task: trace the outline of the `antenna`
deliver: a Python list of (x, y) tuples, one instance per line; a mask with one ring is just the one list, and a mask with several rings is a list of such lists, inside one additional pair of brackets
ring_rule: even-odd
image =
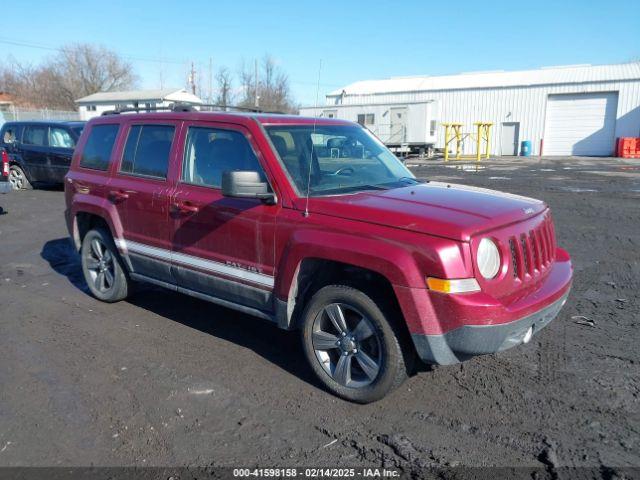
[[(313, 136), (312, 135), (311, 141), (311, 149), (308, 168), (307, 189), (305, 203), (305, 210), (303, 214), (304, 218), (309, 216), (308, 206), (309, 206), (310, 189), (311, 175), (312, 164), (313, 160), (314, 148)], [(316, 132), (318, 103), (320, 83), (321, 74), (322, 66), (322, 59), (320, 59), (319, 64), (317, 86), (315, 104), (314, 111), (313, 134), (314, 136)]]

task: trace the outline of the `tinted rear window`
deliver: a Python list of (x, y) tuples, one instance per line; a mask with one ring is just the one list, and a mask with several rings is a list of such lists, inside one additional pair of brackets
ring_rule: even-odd
[(59, 148), (75, 148), (75, 141), (68, 130), (64, 128), (51, 126), (49, 129), (49, 146)]
[(46, 146), (47, 144), (48, 127), (44, 126), (39, 126), (31, 125), (26, 127), (23, 136), (23, 144), (27, 145), (40, 146)]
[(80, 162), (81, 167), (99, 170), (107, 170), (109, 166), (112, 151), (118, 131), (119, 126), (114, 124), (109, 124), (105, 125), (96, 125), (92, 127), (88, 138), (83, 150)]
[(175, 126), (161, 125), (134, 125), (130, 129), (125, 147), (120, 172), (127, 173), (166, 179), (170, 151), (175, 129)]

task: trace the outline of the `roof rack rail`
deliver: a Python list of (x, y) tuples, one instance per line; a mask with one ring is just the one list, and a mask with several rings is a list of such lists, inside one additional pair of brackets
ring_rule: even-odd
[[(177, 102), (167, 106), (145, 107), (133, 107), (117, 108), (113, 110), (104, 111), (101, 115), (112, 115), (131, 112), (139, 113), (144, 112), (168, 111), (175, 112), (211, 111), (244, 111), (258, 113), (283, 114), (286, 112), (264, 110), (252, 107), (237, 106), (214, 104), (190, 104)], [(195, 107), (202, 109), (203, 107), (211, 110), (199, 110)]]
[(240, 111), (245, 111), (257, 113), (282, 114), (285, 114), (285, 112), (279, 111), (260, 109), (262, 108), (240, 106), (226, 105), (214, 104), (201, 104), (197, 107), (203, 107), (215, 109), (220, 109), (223, 111), (235, 110)]
[(167, 106), (145, 107), (130, 107), (118, 108), (111, 110), (104, 111), (101, 115), (111, 115), (124, 113), (131, 112), (137, 112), (135, 113), (144, 112), (167, 111), (178, 111), (180, 112), (195, 111), (194, 106), (190, 104), (182, 103), (174, 103)]

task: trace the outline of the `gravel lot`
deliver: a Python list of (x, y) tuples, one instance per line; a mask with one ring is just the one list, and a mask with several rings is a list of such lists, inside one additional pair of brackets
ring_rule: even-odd
[(304, 360), (296, 333), (284, 332), (262, 321), (182, 295), (149, 287), (128, 301), (108, 306), (87, 295), (77, 259), (65, 235), (63, 192), (54, 189), (26, 191), (0, 197), (5, 213), (0, 217), (0, 466), (50, 465), (269, 466), (395, 466), (414, 474), (429, 466), (588, 466), (610, 478), (619, 467), (640, 466), (640, 298), (640, 162), (611, 159), (535, 159), (490, 160), (477, 166), (458, 162), (407, 162), (420, 177), (488, 187), (544, 199), (553, 209), (559, 242), (574, 258), (575, 278), (572, 294), (558, 319), (525, 346), (457, 366), (435, 368), (412, 377), (399, 391), (374, 405), (360, 406), (341, 401), (319, 388)]

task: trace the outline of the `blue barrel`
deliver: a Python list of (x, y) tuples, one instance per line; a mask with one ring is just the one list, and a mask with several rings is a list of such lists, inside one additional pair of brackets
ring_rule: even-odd
[(527, 140), (521, 142), (521, 148), (520, 155), (523, 156), (531, 156), (532, 149), (532, 145), (531, 141)]

